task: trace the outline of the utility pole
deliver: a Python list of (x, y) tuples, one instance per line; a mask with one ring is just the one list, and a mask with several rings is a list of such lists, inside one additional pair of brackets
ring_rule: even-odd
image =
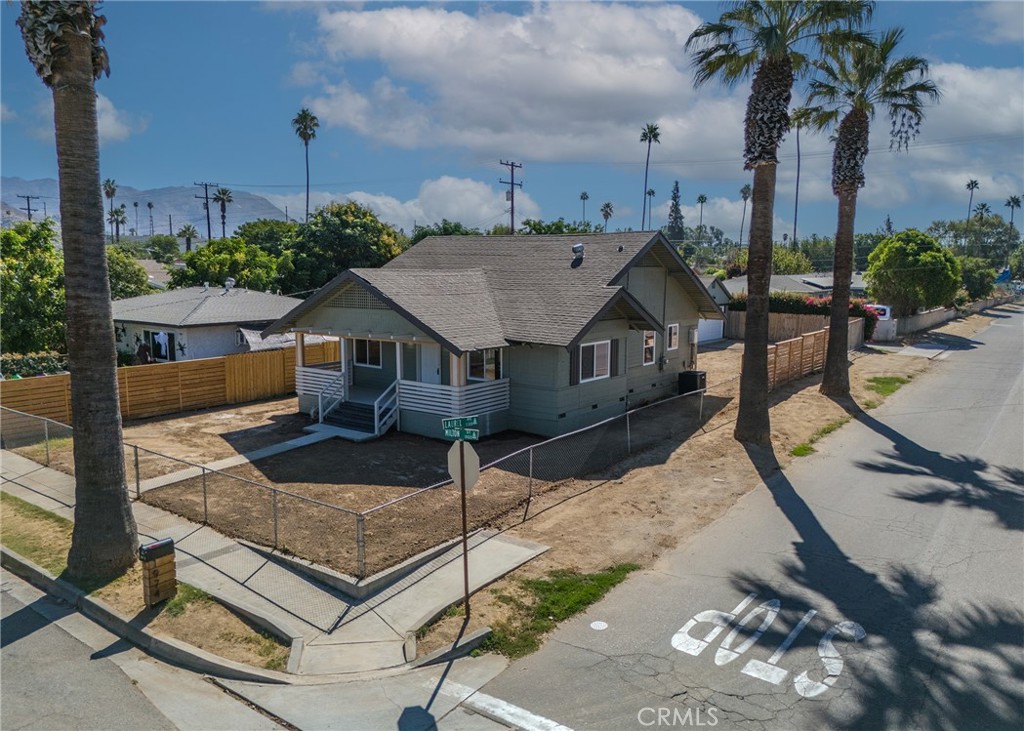
[(173, 236), (174, 235), (172, 222), (172, 215), (168, 214), (169, 235)]
[(19, 209), (27, 212), (28, 221), (32, 222), (32, 212), (38, 210), (31, 207), (31, 199), (39, 199), (39, 196), (27, 195), (17, 195), (16, 197), (22, 198), (26, 200), (26, 206)]
[(510, 213), (510, 230), (512, 235), (516, 234), (514, 225), (515, 217), (515, 213), (514, 200), (516, 187), (522, 188), (522, 182), (515, 183), (515, 170), (523, 167), (522, 165), (513, 161), (507, 161), (499, 160), (501, 165), (509, 168), (510, 172), (510, 181), (498, 179), (501, 184), (509, 185), (509, 190), (507, 193), (507, 200), (511, 202)]
[(43, 207), (44, 219), (48, 216), (46, 202), (44, 199), (43, 203)]
[(194, 197), (198, 199), (204, 200), (204, 208), (206, 212), (208, 235), (208, 241), (212, 239), (212, 231), (209, 204), (210, 199), (208, 190), (210, 186), (217, 187), (219, 183), (203, 182), (201, 183), (195, 183), (192, 185), (204, 187), (204, 195), (195, 195)]

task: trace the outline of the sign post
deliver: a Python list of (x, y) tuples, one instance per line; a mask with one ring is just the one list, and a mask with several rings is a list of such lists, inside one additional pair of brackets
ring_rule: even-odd
[(479, 478), (479, 457), (471, 445), (465, 441), (479, 439), (478, 419), (476, 416), (441, 420), (445, 436), (457, 439), (448, 452), (448, 462), (449, 472), (456, 486), (460, 489), (462, 520), (462, 533), (464, 576), (464, 602), (466, 623), (470, 620), (468, 545), (467, 494)]

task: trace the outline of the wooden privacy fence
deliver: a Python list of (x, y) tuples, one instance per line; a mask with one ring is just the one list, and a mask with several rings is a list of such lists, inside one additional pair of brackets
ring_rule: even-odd
[[(769, 389), (773, 389), (785, 383), (822, 370), (824, 366), (827, 346), (829, 329), (825, 328), (820, 330), (806, 334), (768, 346), (768, 361)], [(858, 318), (850, 321), (849, 330), (848, 349), (852, 349), (863, 343), (863, 318)]]
[[(121, 413), (123, 419), (135, 419), (276, 397), (293, 393), (295, 389), (295, 348), (287, 348), (211, 358), (118, 368), (118, 381)], [(71, 419), (70, 378), (69, 373), (24, 379), (0, 381), (0, 402), (4, 407), (69, 424)], [(305, 345), (305, 361), (311, 365), (339, 360), (339, 343), (334, 341)]]
[[(801, 314), (769, 312), (769, 342), (777, 342), (797, 338), (806, 333), (810, 333), (825, 328), (829, 323), (829, 315)], [(745, 335), (745, 328), (746, 312), (727, 310), (725, 316), (724, 338), (742, 340)]]

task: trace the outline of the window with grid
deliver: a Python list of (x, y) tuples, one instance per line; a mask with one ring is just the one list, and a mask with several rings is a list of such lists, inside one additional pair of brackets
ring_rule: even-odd
[(500, 349), (485, 349), (485, 350), (469, 352), (467, 378), (471, 381), (490, 381), (502, 379), (502, 357)]
[(580, 356), (580, 383), (610, 377), (610, 358), (611, 350), (610, 341), (603, 341), (581, 345)]
[(678, 349), (679, 345), (679, 324), (669, 324), (667, 331), (667, 349), (669, 351)]

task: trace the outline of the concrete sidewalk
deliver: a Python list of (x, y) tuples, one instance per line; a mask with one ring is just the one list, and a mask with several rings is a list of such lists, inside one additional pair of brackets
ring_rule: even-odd
[[(398, 667), (415, 660), (415, 632), (427, 618), (463, 597), (461, 546), (456, 546), (381, 592), (361, 601), (318, 582), (204, 526), (140, 502), (132, 502), (141, 542), (174, 537), (179, 578), (228, 603), (265, 619), (294, 641), (288, 672), (301, 676), (321, 676)], [(0, 474), (3, 491), (73, 520), (74, 478), (4, 450), (0, 454)], [(482, 530), (471, 538), (469, 556), (471, 590), (475, 591), (545, 551), (545, 547)]]

